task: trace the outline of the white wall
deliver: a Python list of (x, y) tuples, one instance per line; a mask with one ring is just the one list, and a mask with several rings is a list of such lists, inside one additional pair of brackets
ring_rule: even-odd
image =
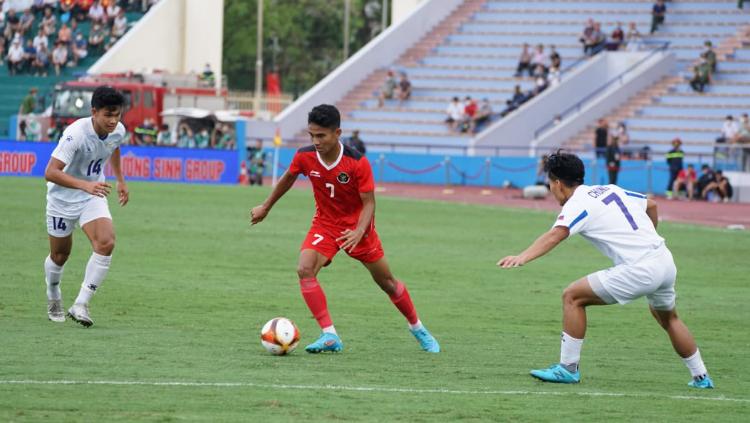
[(423, 0), (392, 0), (391, 3), (391, 23), (396, 24), (400, 22), (405, 19), (408, 15), (416, 9)]
[[(202, 71), (206, 63), (210, 63), (215, 74), (221, 75), (223, 32), (223, 0), (161, 0), (109, 51), (94, 64), (87, 72), (91, 74), (128, 72), (126, 71), (147, 72), (158, 69), (178, 74)], [(216, 84), (220, 83), (219, 77)]]
[(271, 122), (257, 121), (248, 121), (247, 136), (258, 137), (273, 137), (276, 126), (280, 129), (282, 138), (292, 137), (307, 126), (307, 114), (314, 106), (325, 103), (334, 104), (375, 70), (391, 64), (403, 53), (460, 5), (463, 0), (423, 0), (419, 7), (400, 23), (392, 25), (346, 61), (289, 106)]
[[(598, 89), (606, 83), (649, 55), (648, 51), (632, 53), (619, 52), (617, 53), (601, 53), (571, 72), (564, 74), (561, 84), (552, 89), (548, 89), (481, 133), (472, 142), (472, 146), (505, 146), (530, 147), (534, 138), (534, 133), (561, 113)], [(654, 57), (639, 65), (636, 70), (628, 73), (624, 80), (636, 79), (636, 83), (625, 86), (615, 85), (596, 97), (611, 97), (612, 100), (595, 108), (595, 112), (604, 114), (621, 103), (634, 92), (655, 82), (669, 71), (668, 66), (656, 66), (665, 54), (657, 53)], [(587, 122), (568, 116), (564, 117), (563, 122), (552, 131), (543, 135), (539, 141), (539, 145), (559, 145), (580, 130), (593, 119), (588, 114), (584, 116)], [(528, 150), (519, 150), (518, 154), (528, 154)], [(589, 108), (595, 101), (586, 103), (585, 108)], [(609, 109), (603, 107), (611, 105)]]

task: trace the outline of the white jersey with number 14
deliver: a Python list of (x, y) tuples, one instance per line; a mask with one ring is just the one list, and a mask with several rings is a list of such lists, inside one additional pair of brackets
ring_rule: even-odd
[(652, 222), (646, 212), (647, 199), (645, 195), (623, 189), (615, 185), (589, 186), (580, 184), (564, 205), (554, 225), (567, 227), (571, 235), (579, 233), (593, 244), (596, 248), (613, 261), (615, 265), (624, 264), (633, 264), (652, 251), (664, 245), (664, 239), (658, 235)]
[[(58, 144), (52, 153), (52, 157), (62, 161), (65, 165), (63, 172), (78, 179), (89, 181), (105, 181), (104, 169), (107, 161), (115, 149), (119, 147), (125, 140), (126, 131), (123, 124), (119, 122), (115, 130), (102, 139), (96, 134), (91, 116), (77, 120), (65, 129)], [(48, 181), (47, 186), (47, 214), (53, 216), (77, 219), (87, 201), (91, 199), (93, 195), (81, 190), (64, 187)]]

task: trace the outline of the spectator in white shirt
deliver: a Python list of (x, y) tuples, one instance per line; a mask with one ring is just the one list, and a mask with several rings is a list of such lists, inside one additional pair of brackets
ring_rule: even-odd
[(38, 50), (43, 45), (47, 50), (49, 47), (49, 41), (47, 35), (47, 34), (44, 28), (40, 28), (39, 32), (37, 34), (34, 38), (33, 40), (33, 44), (34, 48)]
[(107, 20), (106, 12), (104, 8), (101, 4), (99, 0), (98, 0), (89, 8), (88, 15), (92, 23), (98, 23), (105, 24)]
[(549, 87), (553, 87), (561, 83), (561, 74), (559, 68), (553, 66), (553, 67), (550, 68), (547, 76), (547, 80)]
[(114, 20), (119, 14), (122, 9), (121, 8), (117, 3), (113, 1), (107, 6), (106, 11), (107, 20), (108, 20), (111, 25), (114, 21)]
[(732, 115), (728, 115), (725, 120), (722, 129), (722, 135), (718, 138), (716, 140), (717, 143), (725, 143), (734, 141), (735, 138), (740, 129), (738, 123), (734, 119)]
[(56, 42), (56, 46), (52, 53), (52, 60), (55, 70), (56, 75), (60, 75), (61, 68), (65, 67), (68, 60), (68, 50), (64, 43), (60, 42)]
[(56, 27), (57, 23), (57, 19), (53, 12), (51, 8), (48, 7), (44, 9), (44, 15), (41, 22), (41, 26), (47, 34), (55, 34), (57, 29)]
[(123, 36), (127, 30), (128, 23), (127, 18), (124, 11), (120, 9), (120, 12), (114, 20), (113, 23), (112, 30), (111, 34), (113, 38), (119, 38)]
[(456, 131), (459, 125), (463, 119), (464, 105), (460, 102), (458, 97), (454, 97), (447, 107), (446, 112), (447, 116), (445, 121), (449, 126), (452, 131)]
[(548, 55), (544, 52), (544, 48), (543, 44), (538, 44), (533, 54), (531, 63), (533, 69), (540, 65), (543, 67), (545, 74), (549, 66), (549, 59)]
[(7, 54), (8, 65), (9, 73), (12, 75), (20, 71), (23, 64), (24, 56), (24, 50), (19, 37), (13, 40)]

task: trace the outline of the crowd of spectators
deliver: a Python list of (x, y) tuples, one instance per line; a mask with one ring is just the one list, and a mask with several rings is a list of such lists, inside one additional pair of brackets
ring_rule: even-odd
[(685, 154), (681, 147), (682, 142), (679, 138), (675, 138), (672, 143), (673, 147), (666, 155), (666, 160), (669, 167), (670, 176), (667, 187), (667, 199), (680, 198), (680, 194), (683, 190), (688, 200), (698, 199), (711, 202), (728, 202), (734, 193), (731, 183), (723, 174), (721, 170), (711, 168), (708, 164), (701, 165), (701, 174), (697, 175), (693, 164), (688, 164), (686, 168), (683, 167)]
[(453, 133), (465, 132), (471, 134), (475, 134), (478, 127), (486, 123), (492, 118), (493, 114), (492, 106), (488, 98), (482, 99), (481, 104), (470, 96), (466, 96), (463, 102), (458, 97), (454, 97), (448, 105), (446, 109), (446, 117), (445, 121)]
[[(126, 33), (129, 25), (125, 11), (140, 11), (144, 12), (159, 0), (34, 0), (31, 7), (19, 12), (11, 6), (11, 0), (0, 0), (0, 64), (6, 64), (11, 75), (24, 73), (32, 75), (47, 76), (52, 70), (58, 76), (64, 68), (77, 66), (79, 61), (91, 55), (99, 55), (110, 48), (120, 38)], [(87, 22), (90, 28), (88, 34), (80, 28), (82, 22)]]

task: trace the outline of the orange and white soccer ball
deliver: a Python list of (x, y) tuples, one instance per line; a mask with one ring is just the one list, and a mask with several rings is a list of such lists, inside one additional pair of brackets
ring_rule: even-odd
[(267, 322), (263, 327), (261, 333), (261, 340), (262, 344), (267, 351), (274, 355), (283, 355), (291, 353), (295, 349), (299, 342), (300, 338), (300, 332), (296, 325), (289, 319), (282, 317), (277, 317)]

